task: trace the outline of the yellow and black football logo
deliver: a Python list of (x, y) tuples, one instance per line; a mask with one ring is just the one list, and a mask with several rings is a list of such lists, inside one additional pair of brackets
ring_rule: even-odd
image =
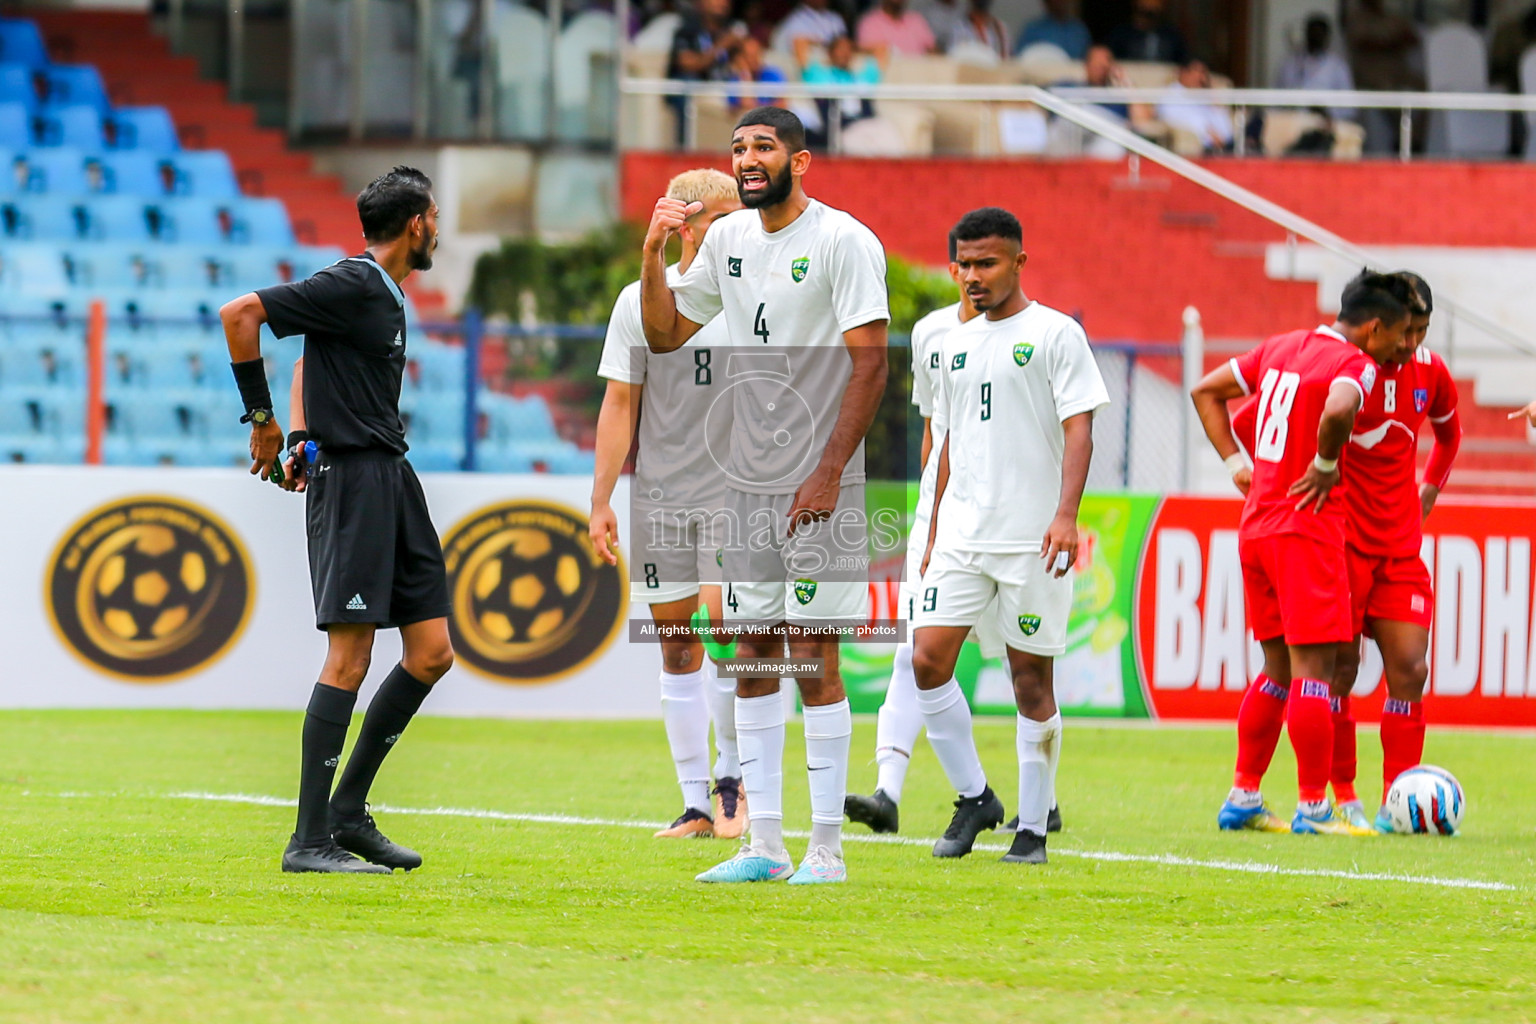
[(518, 500), (487, 507), (462, 520), (446, 536), (443, 546), (452, 601), (450, 630), (456, 654), (477, 669), (503, 682), (536, 683), (559, 677), (584, 665), (608, 646), (622, 622), (628, 600), (624, 565), (610, 566), (593, 550), (584, 516), (566, 506), (538, 500)]
[(254, 602), (251, 562), (233, 531), (207, 510), (178, 498), (140, 496), (101, 506), (72, 525), (55, 548), (45, 583), (45, 600), (52, 623), (67, 646), (91, 666), (130, 681), (160, 682), (192, 672), (219, 658), (241, 634)]

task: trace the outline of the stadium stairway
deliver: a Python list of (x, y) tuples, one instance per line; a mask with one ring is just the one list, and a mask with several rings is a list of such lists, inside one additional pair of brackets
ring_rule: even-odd
[[(353, 198), (336, 177), (315, 172), (311, 156), (289, 149), (284, 133), (257, 125), (254, 106), (230, 101), (224, 83), (202, 79), (196, 59), (172, 54), (165, 39), (152, 31), (149, 16), (141, 12), (106, 10), (28, 10), (25, 16), (36, 21), (54, 61), (96, 65), (114, 104), (164, 106), (172, 113), (184, 148), (223, 150), (229, 155), (245, 194), (280, 198), (285, 203), (299, 241), (309, 245), (335, 245), (350, 253), (359, 249), (359, 231)], [(439, 319), (446, 306), (440, 293), (407, 285), (419, 312), (427, 319)]]
[[(927, 265), (943, 265), (946, 233), (961, 213), (982, 205), (1004, 205), (1020, 213), (1030, 258), (1025, 285), (1032, 296), (1080, 317), (1093, 339), (1168, 342), (1180, 337), (1182, 309), (1193, 304), (1201, 313), (1212, 363), (1272, 333), (1319, 321), (1316, 283), (1273, 280), (1265, 272), (1265, 245), (1285, 241), (1277, 227), (1185, 180), (1148, 165), (1134, 178), (1123, 161), (925, 160), (830, 158), (818, 155), (807, 182), (813, 195), (862, 219), (896, 255)], [(1212, 161), (1212, 170), (1360, 244), (1536, 248), (1536, 207), (1529, 198), (1536, 171), (1522, 164), (1371, 163), (1252, 159)], [(1451, 488), (1456, 493), (1536, 495), (1536, 454), (1520, 424), (1507, 421), (1508, 407), (1476, 406), (1472, 381), (1459, 380), (1465, 438)], [(631, 153), (625, 155), (620, 194), (623, 215), (643, 224), (670, 176), (692, 166), (729, 166), (719, 154)]]

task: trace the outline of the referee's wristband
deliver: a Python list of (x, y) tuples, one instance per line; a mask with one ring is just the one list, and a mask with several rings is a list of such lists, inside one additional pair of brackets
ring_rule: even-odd
[(1240, 472), (1246, 470), (1248, 467), (1247, 461), (1241, 452), (1237, 452), (1225, 459), (1223, 464), (1230, 476), (1235, 476)]
[(295, 429), (288, 433), (285, 446), (290, 451), (296, 447), (310, 440), (310, 433), (306, 430)]
[(1313, 467), (1324, 473), (1330, 473), (1336, 470), (1339, 459), (1324, 459), (1320, 454), (1314, 456)]
[(273, 405), (266, 377), (264, 360), (258, 357), (257, 359), (230, 363), (247, 414), (257, 409), (271, 409)]

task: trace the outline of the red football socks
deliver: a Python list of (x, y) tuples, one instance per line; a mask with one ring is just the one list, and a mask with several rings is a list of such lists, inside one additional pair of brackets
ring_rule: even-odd
[(1411, 702), (1390, 698), (1385, 701), (1381, 721), (1381, 739), (1383, 751), (1383, 778), (1382, 801), (1398, 775), (1422, 761), (1426, 727), (1422, 702)]
[(1331, 780), (1335, 800), (1342, 804), (1358, 799), (1355, 786), (1357, 774), (1357, 754), (1356, 723), (1352, 714), (1349, 696), (1332, 698), (1333, 709), (1332, 714), (1333, 738)]
[(1304, 803), (1312, 803), (1326, 800), (1333, 750), (1333, 723), (1329, 687), (1327, 683), (1313, 679), (1295, 679), (1292, 684), (1287, 713), (1287, 729), (1297, 760), (1299, 800)]
[(1245, 693), (1237, 717), (1238, 750), (1234, 778), (1234, 788), (1252, 791), (1260, 790), (1263, 777), (1270, 765), (1286, 718), (1287, 689), (1272, 681), (1267, 675), (1260, 673)]

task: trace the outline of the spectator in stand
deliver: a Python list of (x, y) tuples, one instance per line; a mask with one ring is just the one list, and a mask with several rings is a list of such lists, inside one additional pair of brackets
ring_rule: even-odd
[[(1292, 52), (1282, 65), (1277, 76), (1276, 85), (1279, 89), (1346, 91), (1354, 90), (1354, 82), (1349, 67), (1342, 57), (1331, 50), (1331, 27), (1328, 18), (1315, 14), (1308, 18), (1305, 24), (1303, 48)], [(1356, 112), (1351, 108), (1331, 108), (1326, 114), (1336, 120), (1353, 120)]]
[(792, 51), (799, 66), (804, 70), (810, 64), (811, 48), (817, 46), (827, 48), (835, 39), (847, 35), (847, 25), (841, 15), (829, 9), (828, 0), (801, 0), (800, 4), (794, 8), (775, 33), (773, 49), (780, 51)]
[(946, 49), (955, 28), (964, 17), (964, 9), (960, 0), (927, 0), (915, 9), (928, 22), (940, 50)]
[(1414, 55), (1419, 46), (1419, 35), (1414, 25), (1408, 18), (1387, 9), (1384, 0), (1354, 0), (1345, 25), (1345, 34), (1350, 54), (1354, 82), (1361, 90), (1415, 90), (1423, 88), (1423, 80), (1414, 67)]
[(948, 42), (949, 51), (963, 44), (979, 44), (993, 50), (1001, 60), (1009, 56), (1009, 34), (1005, 25), (991, 12), (992, 0), (970, 0), (968, 9), (952, 30)]
[(892, 53), (904, 56), (918, 56), (937, 52), (937, 42), (928, 21), (921, 15), (906, 8), (906, 0), (881, 0), (880, 4), (868, 11), (857, 23), (857, 40), (860, 48), (877, 55), (883, 61)]
[(1105, 41), (1115, 58), (1122, 61), (1132, 61), (1186, 64), (1189, 58), (1184, 38), (1177, 28), (1167, 22), (1164, 15), (1164, 0), (1135, 0), (1131, 21), (1112, 29)]
[[(1129, 88), (1133, 85), (1115, 60), (1108, 47), (1102, 44), (1089, 47), (1085, 57), (1085, 82), (1067, 81), (1057, 84), (1071, 86), (1082, 84), (1097, 88)], [(1153, 120), (1153, 110), (1149, 104), (1100, 103), (1096, 105), (1099, 110), (1116, 118), (1134, 128), (1145, 126)]]
[[(763, 59), (763, 47), (755, 37), (750, 35), (732, 44), (726, 71), (726, 79), (731, 82), (765, 84), (782, 83), (787, 80), (779, 69), (766, 64)], [(734, 93), (728, 98), (732, 114), (738, 114), (762, 106), (785, 106), (784, 99), (759, 90), (755, 93)]]
[(1091, 44), (1091, 37), (1087, 26), (1073, 14), (1072, 0), (1045, 0), (1046, 13), (1025, 25), (1014, 49), (1019, 54), (1030, 45), (1042, 43), (1058, 46), (1071, 60), (1084, 60)]
[(1526, 50), (1536, 43), (1536, 3), (1524, 13), (1514, 16), (1499, 24), (1495, 30), (1489, 52), (1489, 71), (1490, 83), (1497, 89), (1516, 94), (1522, 92), (1519, 73), (1520, 62)]
[[(730, 19), (730, 0), (697, 0), (696, 10), (685, 12), (682, 21), (674, 35), (669, 57), (668, 77), (682, 81), (722, 80), (730, 46), (745, 36), (745, 26)], [(686, 98), (672, 95), (666, 99), (676, 116), (677, 140), (680, 146), (685, 141)]]
[[(814, 63), (804, 69), (803, 82), (813, 85), (834, 84), (877, 84), (881, 78), (879, 64), (870, 58), (855, 63), (855, 50), (852, 40), (842, 34), (828, 44), (825, 62)], [(873, 104), (868, 98), (851, 98), (837, 99), (815, 99), (814, 105), (796, 109), (805, 125), (808, 141), (819, 148), (824, 148), (827, 141), (827, 127), (832, 117), (838, 117), (843, 128), (855, 121), (876, 116)]]
[[(1162, 101), (1157, 110), (1157, 118), (1173, 129), (1185, 131), (1197, 137), (1207, 154), (1231, 152), (1233, 145), (1233, 120), (1230, 108), (1181, 97)], [(1184, 93), (1211, 88), (1210, 71), (1202, 61), (1195, 59), (1188, 62), (1180, 68), (1177, 81), (1168, 87), (1171, 92)]]

